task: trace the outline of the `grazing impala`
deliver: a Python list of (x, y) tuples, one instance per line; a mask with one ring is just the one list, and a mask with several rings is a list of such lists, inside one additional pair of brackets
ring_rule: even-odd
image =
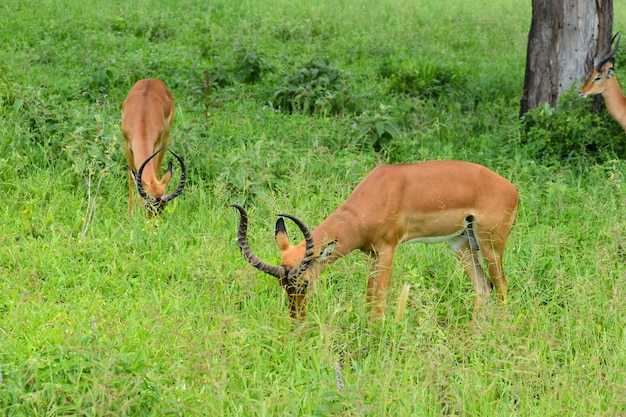
[(170, 194), (165, 194), (166, 187), (172, 176), (172, 161), (169, 162), (167, 170), (159, 181), (157, 177), (161, 175), (161, 163), (168, 145), (169, 134), (174, 115), (174, 107), (172, 95), (162, 81), (155, 79), (145, 79), (139, 81), (133, 86), (124, 102), (122, 112), (122, 130), (125, 142), (125, 149), (129, 170), (129, 212), (132, 212), (133, 202), (133, 190), (136, 184), (139, 195), (144, 199), (151, 215), (160, 213), (167, 202), (180, 195), (185, 186), (186, 170), (183, 159), (170, 150), (179, 162), (181, 166), (181, 174), (179, 186)]
[[(243, 206), (232, 204), (240, 213), (237, 241), (244, 258), (254, 267), (277, 278), (289, 296), (291, 318), (302, 320), (306, 315), (307, 291), (326, 265), (358, 248), (366, 254), (371, 269), (367, 289), (367, 303), (373, 307), (372, 317), (383, 315), (392, 272), (395, 252), (398, 244), (412, 242), (435, 243), (447, 241), (455, 252), (472, 283), (475, 292), (474, 319), (479, 313), (486, 317), (491, 281), (495, 286), (499, 303), (504, 305), (508, 284), (502, 266), (503, 251), (517, 213), (518, 195), (516, 187), (507, 180), (483, 166), (467, 162), (443, 160), (379, 166), (363, 179), (344, 203), (319, 226), (311, 232), (303, 222), (292, 215), (280, 214), (275, 229), (275, 239), (282, 254), (280, 267), (265, 263), (252, 252), (247, 238), (248, 216)], [(304, 241), (294, 247), (289, 243), (283, 218), (291, 219), (300, 229), (304, 236)], [(491, 278), (489, 282), (481, 265), (484, 258)]]
[(607, 109), (613, 118), (626, 130), (626, 99), (619, 85), (614, 73), (614, 54), (618, 48), (621, 35), (618, 33), (612, 38), (611, 45), (615, 42), (614, 48), (609, 47), (607, 51), (595, 59), (593, 72), (588, 81), (578, 93), (583, 97), (601, 94), (603, 95)]

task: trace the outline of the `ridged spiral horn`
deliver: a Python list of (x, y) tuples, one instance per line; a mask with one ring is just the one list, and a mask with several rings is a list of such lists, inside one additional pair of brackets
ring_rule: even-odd
[[(617, 32), (613, 37), (609, 45), (604, 53), (595, 60), (595, 67), (597, 71), (602, 71), (602, 67), (606, 64), (607, 61), (614, 61), (614, 55), (618, 48), (621, 37), (621, 32)], [(615, 44), (612, 48), (612, 46), (615, 41)]]
[[(140, 167), (135, 178), (136, 183), (139, 195), (153, 206), (157, 206), (166, 203), (180, 195), (185, 187), (186, 183), (186, 167), (182, 158), (171, 150), (168, 151), (173, 154), (179, 162), (181, 169), (181, 174), (179, 183), (176, 189), (171, 193), (158, 198), (149, 195), (143, 187), (142, 180), (143, 171), (148, 162), (154, 158), (159, 153), (164, 149), (161, 148), (153, 153)], [(172, 173), (172, 163), (170, 160), (166, 173)]]
[(284, 276), (284, 268), (279, 266), (272, 265), (264, 262), (257, 256), (252, 251), (249, 244), (247, 236), (248, 222), (248, 216), (246, 211), (240, 204), (232, 204), (229, 206), (236, 208), (240, 214), (240, 221), (237, 236), (237, 242), (241, 252), (246, 260), (254, 267), (259, 270), (270, 275), (280, 279)]

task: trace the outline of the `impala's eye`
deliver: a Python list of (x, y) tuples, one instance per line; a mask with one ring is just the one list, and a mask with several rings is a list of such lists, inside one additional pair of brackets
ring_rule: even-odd
[(594, 78), (594, 82), (597, 82), (601, 80), (601, 78), (602, 77), (598, 76)]

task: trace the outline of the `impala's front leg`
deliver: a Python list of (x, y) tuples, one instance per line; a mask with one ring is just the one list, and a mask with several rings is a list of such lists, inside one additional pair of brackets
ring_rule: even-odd
[(375, 319), (384, 316), (384, 311), (393, 268), (394, 256), (395, 250), (386, 250), (381, 252), (373, 252), (368, 253), (368, 263), (370, 267), (367, 294), (367, 303), (372, 309), (370, 318)]
[(132, 213), (133, 207), (133, 190), (135, 186), (135, 182), (131, 173), (129, 170), (128, 175), (129, 185), (129, 189), (128, 208), (129, 214)]
[(378, 256), (376, 252), (372, 251), (366, 253), (367, 268), (368, 274), (368, 279), (366, 299), (366, 305), (371, 308), (375, 303), (375, 293), (376, 267), (378, 263)]
[(125, 148), (125, 152), (129, 168), (128, 175), (129, 191), (128, 208), (129, 214), (132, 213), (134, 201), (133, 200), (133, 191), (135, 187), (135, 179), (133, 178), (132, 171), (135, 171), (136, 169), (134, 162), (133, 154), (130, 143), (130, 139), (124, 135)]

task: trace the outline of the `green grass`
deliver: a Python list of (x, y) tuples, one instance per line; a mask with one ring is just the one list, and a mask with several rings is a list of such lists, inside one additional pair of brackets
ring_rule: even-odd
[[(186, 0), (173, 2), (7, 1), (0, 8), (0, 194), (4, 197), (0, 212), (0, 414), (10, 416), (273, 415), (344, 416), (463, 415), (574, 416), (626, 414), (626, 163), (618, 151), (625, 134), (605, 112), (591, 119), (584, 116), (588, 101), (576, 101), (555, 119), (535, 118), (535, 137), (529, 138), (517, 118), (531, 10), (526, 1), (435, 2), (396, 0), (348, 2)], [(275, 280), (255, 271), (242, 259), (235, 242), (237, 215), (227, 204), (244, 203), (251, 215), (250, 240), (257, 254), (273, 263), (280, 259), (272, 237), (275, 214), (287, 211), (316, 226), (347, 197), (360, 179), (379, 163), (451, 158), (480, 162), (512, 180), (519, 188), (522, 205), (503, 261), (510, 281), (508, 311), (503, 318), (476, 325), (471, 322), (473, 290), (446, 246), (407, 245), (398, 249), (386, 321), (371, 324), (364, 304), (367, 273), (363, 256), (355, 252), (327, 268), (314, 290), (306, 323), (296, 326), (288, 320), (286, 296)], [(157, 220), (128, 215), (126, 168), (119, 125), (121, 103), (135, 79), (158, 76), (170, 86), (178, 106), (170, 145), (189, 165), (188, 188)], [(305, 88), (316, 109), (309, 114), (282, 111), (269, 102), (277, 90), (295, 87), (293, 75), (318, 58), (343, 77), (337, 86), (315, 79)], [(539, 154), (537, 145), (556, 138), (548, 125), (568, 124), (561, 132), (580, 131), (588, 121), (588, 137), (614, 133), (614, 149), (576, 149), (563, 158)], [(399, 323), (394, 320), (397, 297), (404, 282), (412, 284), (407, 313)], [(615, 4), (615, 30), (626, 25), (626, 10)], [(338, 391), (336, 365), (340, 367), (344, 390)], [(206, 70), (212, 78), (211, 92), (203, 84)]]

